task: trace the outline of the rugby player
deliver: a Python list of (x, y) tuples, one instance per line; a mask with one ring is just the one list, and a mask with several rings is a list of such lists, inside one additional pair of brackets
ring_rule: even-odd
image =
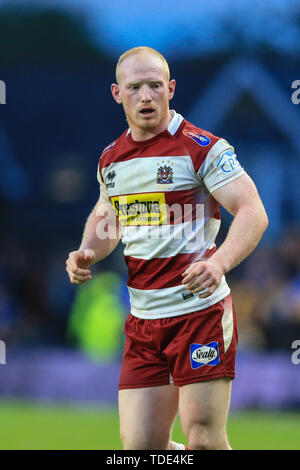
[[(227, 438), (226, 425), (231, 393), (231, 384), (235, 374), (235, 358), (237, 342), (236, 316), (225, 274), (236, 266), (255, 249), (268, 225), (267, 216), (254, 183), (241, 166), (232, 146), (227, 141), (193, 125), (168, 106), (175, 93), (175, 79), (170, 80), (169, 67), (164, 57), (156, 50), (146, 47), (139, 47), (128, 50), (120, 57), (116, 69), (116, 82), (110, 86), (114, 100), (123, 106), (129, 128), (115, 141), (105, 148), (100, 158), (97, 175), (100, 185), (100, 196), (86, 223), (80, 248), (70, 253), (65, 266), (72, 283), (81, 284), (92, 278), (90, 266), (108, 256), (115, 248), (121, 238), (125, 246), (124, 254), (129, 273), (128, 286), (132, 310), (125, 322), (126, 340), (120, 376), (119, 395), (120, 431), (124, 449), (172, 449), (184, 447), (171, 441), (171, 432), (175, 416), (179, 413), (182, 427), (190, 449), (231, 449)], [(217, 248), (214, 242), (220, 226), (220, 206), (224, 207), (234, 218), (224, 242)], [(100, 236), (100, 227), (105, 227), (106, 237)]]

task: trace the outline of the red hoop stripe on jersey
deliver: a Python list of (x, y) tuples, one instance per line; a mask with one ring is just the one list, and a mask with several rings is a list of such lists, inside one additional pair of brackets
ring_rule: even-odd
[[(200, 219), (206, 218), (205, 219), (213, 218), (219, 220), (221, 219), (220, 210), (220, 204), (203, 188), (196, 187), (189, 190), (178, 190), (163, 193), (164, 195), (166, 207), (167, 220), (166, 225), (172, 225), (197, 220), (197, 214)], [(139, 194), (149, 194), (149, 198), (151, 198), (151, 192), (147, 193), (133, 193), (127, 196), (129, 197), (136, 196), (138, 200)], [(202, 206), (205, 213), (201, 213), (201, 206), (200, 208), (200, 212), (197, 213), (197, 205)], [(114, 198), (119, 197), (126, 198), (126, 194), (121, 196), (114, 196)], [(135, 225), (148, 225), (139, 223)], [(112, 197), (110, 199), (112, 203)]]
[[(218, 202), (211, 196), (205, 188), (194, 188), (190, 190), (181, 190), (165, 192), (166, 205), (171, 206), (177, 204), (181, 205), (182, 209), (182, 213), (184, 216), (184, 206), (189, 204), (193, 204), (192, 211), (192, 215), (191, 220), (196, 220), (196, 204), (205, 204), (204, 209), (204, 216), (206, 219), (210, 218), (214, 218), (220, 220), (221, 217), (220, 212), (220, 206)], [(175, 220), (170, 217), (170, 224), (175, 223), (179, 223), (184, 222), (183, 218)], [(185, 219), (189, 220), (188, 217), (190, 217), (190, 211), (187, 210)]]
[(167, 288), (180, 285), (183, 279), (181, 275), (190, 264), (200, 259), (205, 260), (209, 258), (216, 250), (216, 247), (208, 250), (200, 257), (199, 253), (180, 254), (173, 257), (165, 258), (156, 258), (149, 260), (140, 259), (128, 256), (124, 256), (129, 272), (129, 277), (127, 285), (133, 288), (146, 290)]

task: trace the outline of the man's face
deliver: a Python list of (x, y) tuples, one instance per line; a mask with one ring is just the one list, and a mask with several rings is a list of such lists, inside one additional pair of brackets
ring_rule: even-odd
[(173, 97), (175, 89), (175, 80), (168, 81), (167, 74), (162, 62), (159, 58), (152, 54), (148, 53), (140, 53), (129, 57), (123, 61), (120, 65), (118, 76), (119, 85), (112, 85), (112, 92), (114, 97), (117, 102), (122, 104), (130, 127), (136, 130), (140, 133), (154, 132), (161, 127), (168, 118), (169, 114), (169, 100)]

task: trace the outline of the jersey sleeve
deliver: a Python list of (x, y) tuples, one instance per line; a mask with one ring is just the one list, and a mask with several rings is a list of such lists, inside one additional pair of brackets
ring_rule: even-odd
[(97, 179), (99, 183), (100, 189), (100, 201), (105, 204), (110, 204), (110, 200), (108, 194), (107, 189), (100, 172), (100, 164), (98, 164), (97, 171)]
[(234, 180), (244, 174), (246, 173), (239, 162), (232, 146), (224, 139), (219, 139), (211, 148), (207, 154), (198, 172), (198, 174), (204, 183), (210, 193), (218, 189), (224, 185)]

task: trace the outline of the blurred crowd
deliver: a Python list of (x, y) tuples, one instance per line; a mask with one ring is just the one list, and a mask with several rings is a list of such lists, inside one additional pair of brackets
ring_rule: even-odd
[(32, 347), (42, 344), (62, 344), (65, 340), (65, 333), (69, 311), (73, 293), (73, 288), (67, 280), (62, 254), (57, 252), (53, 257), (51, 253), (34, 246), (30, 247), (26, 242), (16, 238), (7, 238), (2, 240), (0, 252), (0, 323), (1, 339), (11, 346)]
[[(80, 337), (70, 336), (69, 331), (75, 303), (82, 287), (70, 285), (65, 268), (65, 261), (68, 250), (61, 246), (43, 250), (26, 244), (17, 238), (6, 238), (1, 241), (0, 250), (0, 324), (1, 338), (11, 348), (31, 348), (49, 346), (72, 347), (80, 346)], [(238, 319), (240, 350), (289, 350), (293, 340), (300, 338), (300, 230), (290, 228), (276, 245), (263, 244), (239, 266), (227, 275), (232, 292)], [(128, 298), (126, 292), (126, 282), (125, 269), (120, 265), (121, 247), (107, 261), (94, 268), (94, 278), (98, 273), (113, 272), (118, 274), (119, 289), (112, 289), (108, 283), (105, 290), (97, 289), (94, 297), (100, 301), (105, 298), (105, 303), (96, 305), (94, 318), (103, 315), (103, 325), (108, 324), (110, 315), (119, 318), (110, 329), (115, 329), (120, 339), (118, 348), (122, 348), (122, 331), (124, 319), (129, 312)], [(76, 313), (79, 323), (79, 332), (83, 327), (85, 313), (92, 301), (91, 291), (86, 291), (86, 297), (81, 296)], [(101, 336), (95, 335), (95, 341), (101, 342)], [(118, 303), (112, 304), (110, 297)], [(115, 278), (110, 285), (116, 285)], [(92, 322), (89, 327), (93, 331)], [(118, 306), (113, 310), (114, 304)]]
[(300, 338), (300, 230), (289, 228), (281, 240), (273, 245), (262, 245), (228, 276), (237, 313), (239, 330), (239, 343), (240, 349), (251, 350), (279, 350), (290, 351), (292, 341)]

